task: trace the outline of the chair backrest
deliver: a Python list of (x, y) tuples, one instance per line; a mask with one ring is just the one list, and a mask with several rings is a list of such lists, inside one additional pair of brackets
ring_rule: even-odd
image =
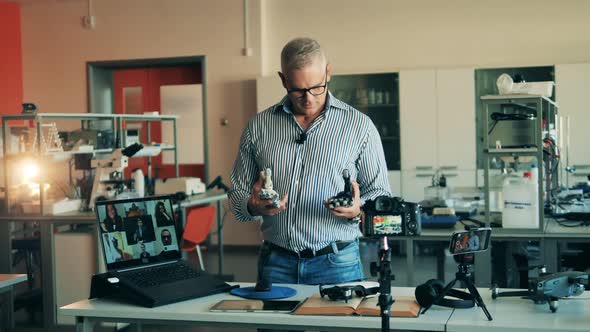
[(186, 218), (186, 223), (183, 235), (183, 239), (195, 245), (204, 242), (210, 231), (215, 216), (216, 210), (214, 206), (206, 206), (204, 207), (199, 207), (188, 210)]

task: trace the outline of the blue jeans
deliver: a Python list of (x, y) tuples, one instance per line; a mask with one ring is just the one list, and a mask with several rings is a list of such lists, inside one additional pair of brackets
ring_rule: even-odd
[(335, 284), (354, 281), (359, 281), (364, 278), (362, 264), (360, 260), (358, 241), (354, 241), (339, 251), (334, 244), (334, 252), (329, 254), (308, 258), (301, 258), (294, 254), (288, 253), (282, 250), (274, 250), (267, 244), (263, 244), (260, 252), (258, 264), (258, 278), (262, 278), (272, 283), (283, 283), (317, 285), (320, 284)]
[[(280, 250), (273, 250), (266, 242), (262, 247), (260, 251), (258, 265), (258, 279), (263, 278), (269, 282), (274, 283), (306, 284), (310, 285), (327, 284), (335, 284), (354, 281), (359, 281), (364, 279), (362, 264), (360, 259), (360, 255), (358, 241), (354, 241), (347, 246), (339, 251), (334, 244), (334, 253), (318, 256), (311, 258), (300, 258), (294, 254), (290, 254)], [(277, 330), (258, 329), (258, 332), (273, 332)], [(298, 331), (288, 330), (292, 332)]]

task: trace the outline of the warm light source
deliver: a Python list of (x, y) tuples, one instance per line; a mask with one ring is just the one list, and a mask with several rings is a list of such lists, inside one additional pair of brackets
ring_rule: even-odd
[[(38, 197), (40, 193), (40, 187), (39, 180), (40, 170), (39, 166), (35, 160), (27, 159), (22, 161), (20, 165), (21, 179), (21, 184), (25, 189), (31, 197)], [(43, 191), (46, 192), (51, 187), (47, 183), (43, 185)]]
[(39, 168), (37, 164), (33, 161), (29, 160), (27, 160), (23, 162), (22, 167), (23, 183), (28, 183), (39, 175)]

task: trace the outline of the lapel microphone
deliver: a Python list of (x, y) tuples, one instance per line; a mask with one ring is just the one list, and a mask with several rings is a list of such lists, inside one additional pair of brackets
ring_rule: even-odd
[(304, 132), (300, 134), (299, 138), (298, 138), (294, 141), (298, 144), (302, 144), (306, 141), (307, 137), (307, 134)]

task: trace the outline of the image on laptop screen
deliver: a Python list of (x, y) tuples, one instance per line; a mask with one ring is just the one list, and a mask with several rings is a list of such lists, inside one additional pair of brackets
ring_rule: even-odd
[(97, 202), (95, 207), (103, 252), (108, 270), (131, 267), (177, 259), (181, 257), (172, 204), (169, 196), (143, 198)]

